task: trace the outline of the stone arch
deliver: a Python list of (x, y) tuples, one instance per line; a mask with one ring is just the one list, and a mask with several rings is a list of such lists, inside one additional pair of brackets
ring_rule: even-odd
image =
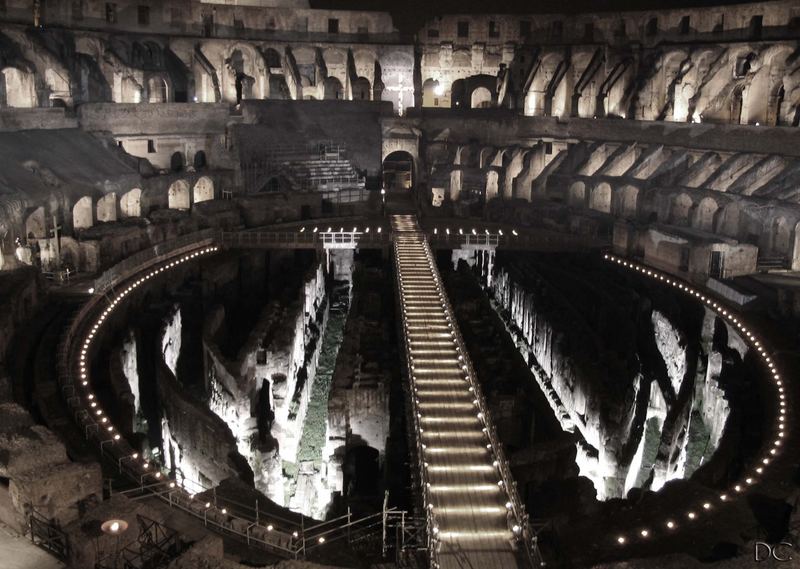
[[(412, 157), (415, 167), (420, 163), (419, 152), (419, 140), (415, 137), (408, 136), (413, 132), (406, 129), (389, 130), (389, 132), (384, 132), (382, 144), (381, 159), (382, 162), (395, 152), (403, 152), (407, 153)], [(416, 169), (414, 175), (416, 179)]]
[(115, 192), (111, 192), (99, 199), (96, 206), (96, 218), (98, 222), (113, 222), (117, 220), (117, 196)]
[(472, 92), (470, 100), (470, 108), (474, 109), (481, 108), (490, 108), (492, 105), (492, 94), (486, 87), (480, 86), (475, 89)]
[(184, 180), (177, 180), (170, 185), (168, 192), (168, 205), (169, 209), (188, 210), (190, 207), (190, 191), (189, 184)]
[(749, 124), (776, 125), (779, 111), (777, 98), (779, 90), (783, 85), (783, 80), (786, 73), (786, 62), (793, 52), (793, 48), (787, 45), (774, 45), (760, 53), (757, 58), (760, 64), (755, 72), (744, 93), (745, 98), (743, 102), (742, 119), (742, 124)]
[(407, 151), (399, 150), (390, 153), (384, 159), (382, 164), (383, 172), (383, 187), (388, 190), (397, 189), (409, 190), (414, 187), (415, 179), (414, 156)]
[(293, 188), (292, 182), (282, 173), (272, 176), (259, 188), (259, 193), (267, 192), (271, 193), (282, 192), (291, 192)]
[(691, 221), (691, 226), (702, 231), (713, 232), (715, 214), (717, 213), (719, 206), (715, 199), (711, 197), (704, 197), (698, 204), (694, 211)]
[(261, 88), (261, 74), (257, 64), (260, 57), (253, 46), (246, 43), (237, 43), (231, 47), (229, 54), (225, 61), (230, 79), (229, 83), (234, 102), (239, 103), (243, 100), (257, 97), (255, 91), (256, 87)]
[(4, 86), (5, 98), (4, 104), (9, 107), (24, 108), (32, 108), (37, 106), (37, 101), (33, 74), (24, 71), (14, 67), (7, 67), (2, 70), (2, 78)]
[(134, 188), (124, 194), (120, 200), (120, 212), (122, 218), (136, 217), (140, 217), (142, 212), (141, 209), (141, 202), (142, 190), (139, 188)]
[(670, 224), (689, 226), (689, 221), (690, 211), (693, 205), (693, 200), (687, 193), (682, 193), (673, 198), (670, 211)]
[(554, 103), (558, 90), (564, 91), (565, 81), (559, 79), (560, 73), (566, 64), (564, 54), (559, 51), (545, 54), (538, 63), (535, 74), (525, 95), (524, 114), (530, 116), (554, 115), (554, 109), (560, 105)]
[(214, 182), (209, 176), (203, 176), (198, 179), (193, 188), (193, 203), (197, 203), (214, 199)]
[(169, 101), (168, 86), (166, 81), (161, 75), (153, 75), (147, 79), (147, 87), (148, 103), (164, 103)]
[(586, 207), (586, 189), (584, 181), (576, 181), (571, 184), (568, 190), (567, 202), (569, 206), (576, 207)]
[(590, 209), (606, 213), (610, 213), (611, 209), (611, 186), (603, 181), (591, 190), (589, 198), (589, 207)]
[(323, 94), (322, 98), (326, 100), (342, 100), (344, 97), (344, 90), (340, 81), (336, 77), (330, 76), (323, 81)]
[(371, 93), (372, 91), (370, 83), (368, 79), (364, 77), (358, 77), (352, 84), (352, 96), (353, 100), (371, 100)]
[(618, 189), (616, 194), (618, 199), (617, 210), (618, 215), (630, 219), (635, 218), (637, 214), (639, 190), (637, 187), (630, 185), (626, 185), (619, 189)]
[(94, 213), (93, 202), (91, 196), (85, 196), (76, 202), (72, 210), (72, 215), (73, 229), (78, 230), (92, 228), (94, 221)]

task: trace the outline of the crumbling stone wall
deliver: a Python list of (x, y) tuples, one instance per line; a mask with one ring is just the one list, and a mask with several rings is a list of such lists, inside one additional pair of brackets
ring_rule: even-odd
[[(697, 307), (676, 303), (657, 293), (649, 299), (640, 292), (626, 291), (619, 282), (605, 277), (597, 270), (581, 277), (561, 263), (547, 270), (546, 265), (511, 258), (496, 267), (489, 292), (565, 429), (579, 433), (578, 462), (582, 475), (593, 480), (599, 499), (624, 496), (636, 484), (656, 490), (671, 479), (688, 476), (711, 455), (720, 442), (731, 408), (730, 397), (745, 351), (733, 330), (726, 330), (725, 340), (708, 332), (724, 325), (713, 315)], [(706, 450), (699, 456), (689, 442), (702, 437)]]

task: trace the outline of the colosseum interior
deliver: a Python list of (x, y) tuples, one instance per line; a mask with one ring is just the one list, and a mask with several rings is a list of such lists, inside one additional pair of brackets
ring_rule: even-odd
[(800, 557), (800, 473), (792, 404), (798, 401), (800, 289), (800, 2), (787, 0), (716, 5), (706, 0), (622, 1), (592, 2), (399, 2), (350, 0), (0, 0), (0, 565), (5, 569), (170, 569), (319, 568), (510, 569), (535, 567), (616, 569), (794, 567)]

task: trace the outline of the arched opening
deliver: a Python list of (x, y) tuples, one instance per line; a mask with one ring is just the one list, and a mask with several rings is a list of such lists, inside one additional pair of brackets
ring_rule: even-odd
[(184, 157), (182, 153), (177, 151), (172, 154), (170, 161), (170, 169), (174, 172), (181, 172), (184, 168), (185, 164)]
[(214, 184), (212, 179), (207, 176), (202, 176), (196, 183), (193, 189), (194, 204), (196, 204), (200, 202), (212, 200), (214, 199)]
[(93, 215), (93, 206), (92, 199), (90, 196), (86, 196), (77, 201), (72, 210), (73, 218), (73, 227), (75, 230), (91, 228), (93, 225), (94, 220)]
[(586, 203), (586, 190), (584, 182), (580, 181), (576, 181), (569, 187), (567, 200), (570, 207), (585, 207)]
[(117, 204), (116, 193), (112, 192), (98, 200), (96, 208), (96, 217), (98, 222), (113, 222), (117, 220)]
[(120, 201), (120, 211), (122, 218), (135, 217), (141, 217), (141, 198), (142, 190), (138, 188), (134, 188), (123, 195)]
[(327, 77), (323, 84), (323, 99), (328, 100), (340, 100), (344, 98), (344, 91), (341, 82), (335, 77)]
[(148, 89), (148, 103), (164, 103), (168, 101), (167, 84), (163, 77), (157, 76), (153, 76), (148, 79), (147, 87)]
[(177, 180), (169, 187), (168, 194), (168, 205), (169, 209), (188, 210), (190, 207), (190, 201), (189, 184), (183, 180)]
[(259, 192), (268, 192), (272, 193), (283, 192), (288, 192), (292, 190), (292, 185), (288, 178), (281, 174), (270, 177), (260, 189)]
[(719, 208), (717, 202), (712, 198), (708, 197), (701, 200), (695, 210), (691, 224), (695, 228), (703, 231), (712, 232), (714, 219), (716, 213)]
[(31, 108), (36, 107), (36, 99), (32, 74), (26, 73), (16, 68), (10, 67), (2, 69), (2, 77), (5, 89), (5, 105), (18, 108)]
[(464, 79), (458, 79), (452, 83), (451, 90), (451, 108), (466, 108), (466, 85)]
[(277, 69), (282, 67), (282, 59), (280, 53), (276, 50), (272, 48), (266, 48), (263, 52), (264, 59), (268, 68), (273, 69)]
[(396, 151), (389, 154), (383, 161), (383, 186), (387, 191), (392, 190), (410, 190), (414, 184), (414, 163), (412, 155), (405, 151)]
[(422, 84), (422, 103), (423, 107), (449, 107), (449, 101), (445, 97), (445, 90), (439, 81), (429, 78)]
[(240, 49), (235, 49), (228, 60), (229, 68), (234, 78), (234, 83), (236, 103), (238, 104), (244, 99), (252, 98), (252, 90), (256, 80), (246, 72), (246, 63), (244, 55)]
[(492, 93), (485, 87), (478, 87), (471, 93), (471, 103), (470, 107), (474, 109), (481, 108), (490, 108), (492, 105)]
[(195, 154), (193, 158), (193, 163), (195, 170), (199, 170), (204, 169), (207, 165), (206, 153), (202, 150), (198, 150)]
[(670, 223), (677, 225), (681, 225), (685, 226), (689, 225), (689, 213), (693, 205), (691, 197), (686, 194), (680, 194), (673, 200), (670, 215)]
[(618, 192), (618, 196), (619, 200), (618, 205), (618, 214), (623, 217), (630, 219), (635, 218), (637, 213), (638, 198), (639, 192), (638, 188), (628, 185), (621, 188)]
[(606, 213), (610, 213), (611, 209), (611, 188), (609, 184), (602, 182), (592, 189), (589, 200), (589, 207), (590, 209)]
[(371, 86), (369, 80), (363, 77), (360, 77), (354, 81), (352, 85), (352, 92), (353, 100), (371, 100)]

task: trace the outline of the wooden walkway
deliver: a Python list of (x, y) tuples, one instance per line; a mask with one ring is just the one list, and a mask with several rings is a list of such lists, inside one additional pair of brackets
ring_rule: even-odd
[(468, 354), (460, 353), (453, 330), (457, 325), (446, 298), (430, 247), (414, 216), (398, 215), (392, 217), (395, 259), (405, 334), (405, 344), (417, 418), (416, 429), (424, 472), (422, 480), (426, 487), (424, 491), (430, 512), (428, 532), (434, 538), (432, 565), (444, 569), (506, 569), (519, 567), (513, 545), (515, 541), (506, 493), (484, 432), (485, 421), (474, 403), (475, 396), (466, 375)]

